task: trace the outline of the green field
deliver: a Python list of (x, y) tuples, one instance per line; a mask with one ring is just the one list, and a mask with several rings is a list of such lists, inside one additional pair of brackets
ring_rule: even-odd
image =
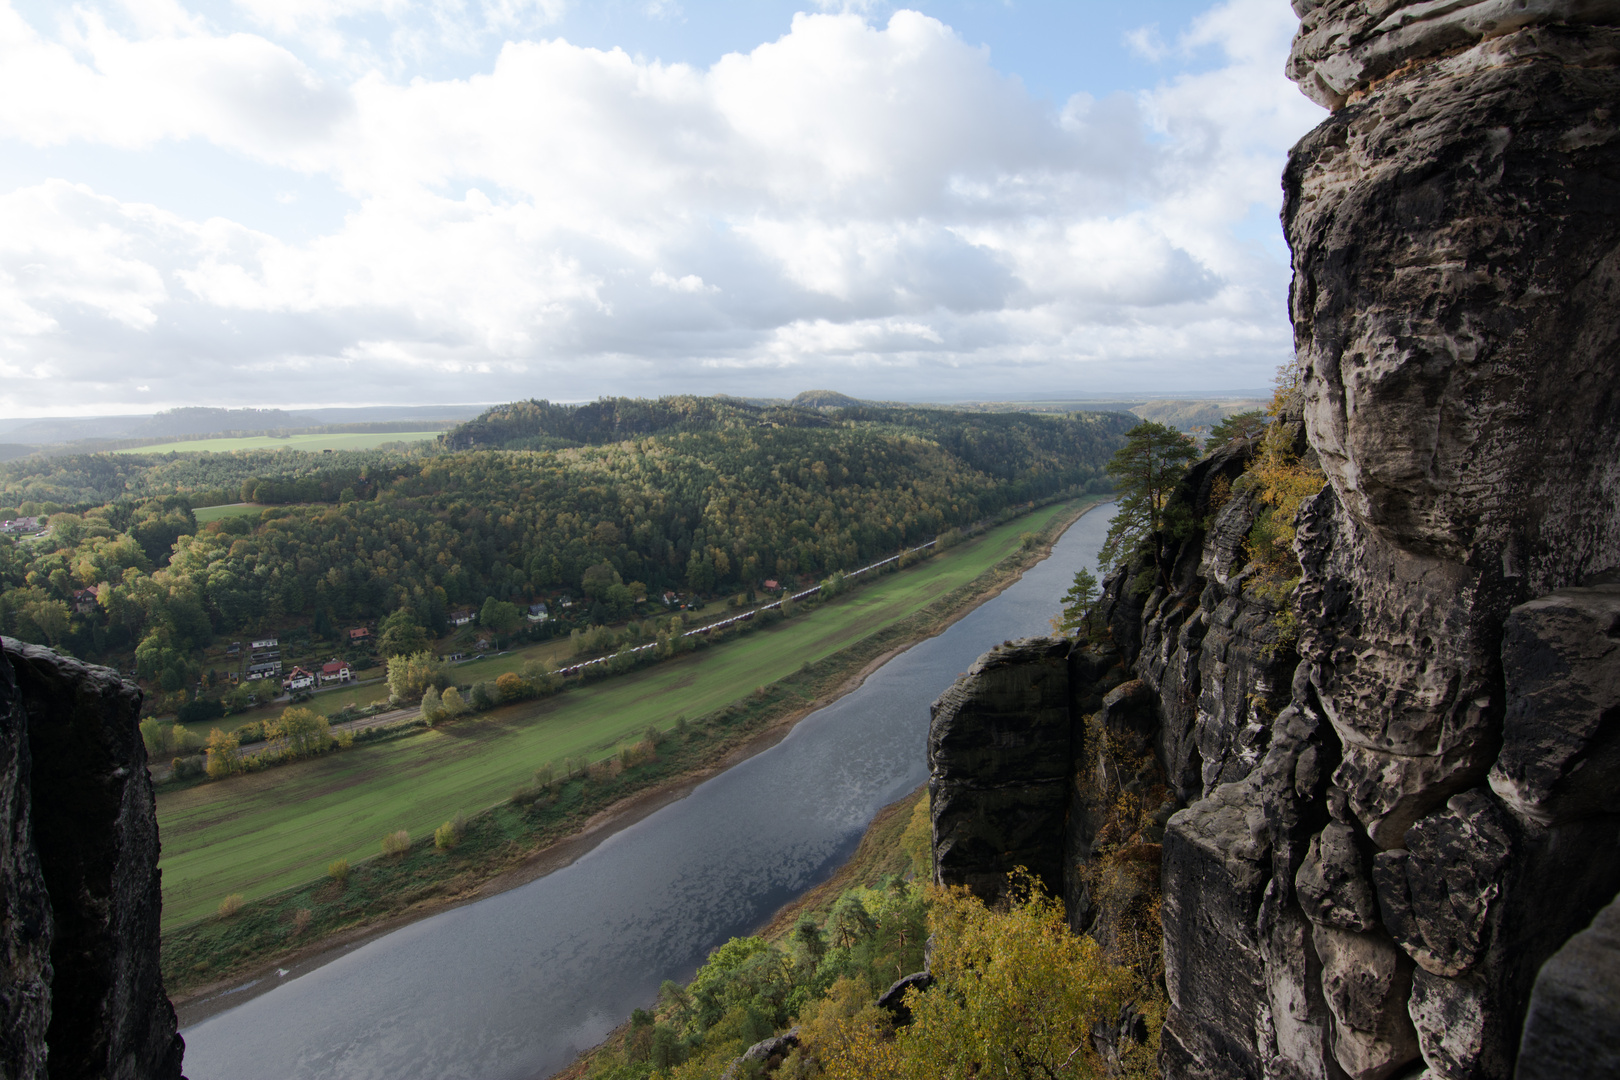
[(242, 450), (291, 449), (307, 451), (336, 450), (369, 450), (386, 444), (429, 441), (438, 437), (440, 431), (418, 431), (414, 432), (379, 432), (288, 435), (284, 437), (266, 436), (188, 440), (122, 449), (114, 452), (129, 454), (155, 454), (175, 452), (224, 452)]
[[(1022, 533), (1040, 529), (1072, 506), (1056, 505), (1018, 519), (900, 573), (884, 576), (812, 612), (724, 644), (538, 702), (528, 702), (383, 743), (224, 781), (158, 795), (166, 928), (211, 914), (226, 894), (240, 892), (250, 900), (320, 876), (328, 862), (341, 857), (354, 861), (374, 854), (383, 834), (402, 827), (418, 838), (461, 810), (471, 813), (505, 799), (543, 763), (587, 755), (597, 759), (640, 737), (650, 724), (667, 730), (681, 714), (695, 719), (918, 611), (1015, 552)], [(518, 658), (501, 657), (474, 665), (483, 679)]]
[(194, 510), (194, 517), (199, 524), (205, 524), (231, 517), (246, 516), (255, 516), (267, 508), (264, 504), (252, 503), (239, 503), (201, 508)]

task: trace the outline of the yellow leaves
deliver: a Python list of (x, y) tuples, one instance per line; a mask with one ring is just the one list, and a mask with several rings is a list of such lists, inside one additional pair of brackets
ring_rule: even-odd
[(1099, 1062), (1089, 1040), (1093, 1024), (1114, 1018), (1133, 987), (1131, 974), (1108, 964), (1095, 940), (1069, 932), (1059, 901), (1043, 894), (1032, 878), (1023, 873), (1015, 878), (1014, 897), (1006, 906), (990, 910), (964, 889), (931, 889), (929, 927), (935, 941), (931, 969), (937, 981), (929, 990), (908, 990), (906, 1000), (914, 1021), (890, 1037), (886, 1013), (860, 1001), (855, 988), (835, 986), (823, 1001), (806, 1011), (800, 1038), (828, 1077), (851, 1080), (963, 1080), (1086, 1077), (1100, 1076)]

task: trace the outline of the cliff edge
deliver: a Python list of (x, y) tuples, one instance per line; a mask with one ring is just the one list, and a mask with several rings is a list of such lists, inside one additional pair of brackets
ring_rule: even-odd
[(138, 725), (140, 691), (107, 669), (92, 667), (42, 648), (0, 638), (0, 967), (0, 1014), (0, 1075), (21, 1080), (93, 1080), (167, 1080), (180, 1077), (184, 1046), (158, 970), (161, 898), (155, 802)]
[[(1286, 414), (1327, 480), (1298, 519), (1299, 586), (1280, 605), (1251, 584), (1244, 539), (1257, 518), (1252, 496), (1222, 496), (1245, 462), (1231, 446), (1193, 467), (1175, 497), (1198, 526), (1179, 538), (1159, 537), (1154, 575), (1135, 564), (1105, 583), (1109, 643), (1070, 650), (1070, 803), (1061, 824), (998, 846), (992, 798), (972, 800), (978, 861), (942, 859), (941, 879), (984, 885), (1012, 857), (1045, 859), (1043, 877), (1061, 877), (1073, 924), (1107, 936), (1109, 911), (1089, 891), (1095, 796), (1108, 734), (1136, 733), (1154, 760), (1129, 782), (1168, 793), (1159, 855), (1167, 1013), (1160, 1062), (1166, 1078), (1509, 1080), (1512, 1076), (1607, 1075), (1616, 1017), (1613, 908), (1620, 885), (1620, 115), (1620, 3), (1613, 0), (1294, 0), (1302, 23), (1287, 70), (1331, 115), (1293, 149), (1283, 179), (1299, 389)], [(1015, 793), (1025, 821), (1052, 820), (1049, 774), (1020, 790), (1018, 741), (1056, 728), (1018, 724), (997, 694), (1021, 680), (1000, 661), (973, 672), (935, 710), (935, 790)], [(998, 718), (975, 753), (951, 732), (965, 712)], [(957, 798), (935, 808), (936, 838), (965, 834)], [(1052, 643), (1020, 643), (1014, 651), (1051, 666)]]

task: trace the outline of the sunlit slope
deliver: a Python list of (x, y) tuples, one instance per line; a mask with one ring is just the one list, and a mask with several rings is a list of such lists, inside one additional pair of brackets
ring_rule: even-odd
[(918, 566), (877, 580), (815, 611), (736, 640), (634, 673), (381, 744), (160, 796), (158, 808), (163, 850), (164, 924), (169, 927), (209, 913), (232, 891), (253, 898), (317, 877), (333, 858), (356, 860), (375, 854), (383, 834), (402, 827), (421, 837), (459, 810), (472, 812), (506, 798), (542, 764), (568, 757), (601, 757), (654, 725), (668, 729), (679, 715), (698, 717), (902, 619), (977, 576), (1016, 550), (1021, 533), (1038, 530), (1069, 508), (1060, 504), (1009, 523)]

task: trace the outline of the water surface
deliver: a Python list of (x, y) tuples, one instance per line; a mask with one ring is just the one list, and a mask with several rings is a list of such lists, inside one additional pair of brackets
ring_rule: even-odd
[(571, 865), (520, 888), (410, 924), (186, 1030), (185, 1070), (192, 1080), (528, 1080), (554, 1072), (601, 1039), (636, 1007), (650, 1005), (663, 979), (687, 980), (712, 947), (761, 926), (781, 904), (827, 878), (850, 854), (876, 811), (924, 782), (928, 706), (982, 652), (1005, 639), (1046, 632), (1076, 569), (1092, 568), (1113, 510), (1106, 505), (1084, 515), (1058, 542), (1051, 557), (937, 637), (919, 643), (874, 672), (859, 689), (802, 720), (781, 743), (695, 788), (689, 795), (616, 834)]

